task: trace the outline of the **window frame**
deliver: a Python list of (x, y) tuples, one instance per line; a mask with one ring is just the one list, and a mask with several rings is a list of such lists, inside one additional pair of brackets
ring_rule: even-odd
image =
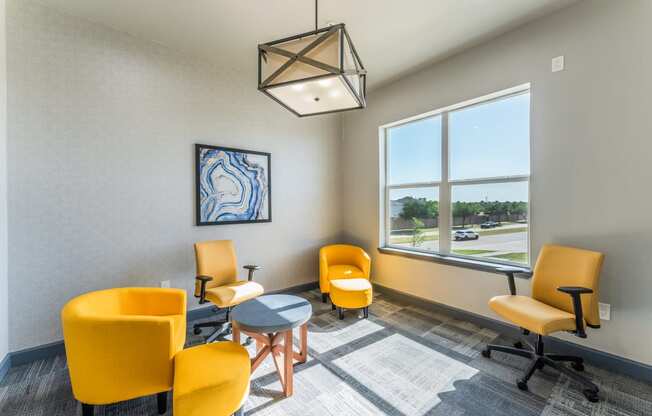
[[(529, 174), (449, 180), (450, 171), (449, 166), (449, 131), (448, 127), (449, 113), (474, 106), (486, 104), (524, 94), (531, 93), (531, 83), (527, 83), (469, 100), (453, 105), (382, 125), (379, 128), (381, 166), (380, 179), (381, 186), (380, 233), (381, 248), (386, 252), (393, 250), (410, 253), (422, 254), (439, 258), (448, 258), (459, 259), (492, 265), (505, 265), (529, 268), (531, 264), (531, 240), (532, 236), (531, 217), (531, 143), (532, 139), (531, 130), (531, 104), (530, 109), (529, 149), (530, 169)], [(452, 202), (451, 198), (453, 186), (507, 183), (518, 183), (526, 182), (528, 187), (527, 214), (527, 264), (490, 258), (457, 254), (451, 252), (452, 242)], [(392, 184), (390, 180), (389, 129), (433, 117), (441, 117), (441, 171), (440, 180), (436, 181)], [(390, 192), (395, 189), (416, 188), (434, 188), (438, 189), (439, 198), (438, 203), (439, 210), (438, 221), (439, 238), (437, 251), (394, 245), (390, 244), (391, 228), (391, 209)]]

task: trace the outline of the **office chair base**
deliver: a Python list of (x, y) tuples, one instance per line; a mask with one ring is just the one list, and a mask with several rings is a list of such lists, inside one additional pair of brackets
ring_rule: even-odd
[[(215, 341), (227, 341), (226, 336), (232, 334), (232, 327), (230, 321), (229, 323), (221, 321), (217, 321), (213, 322), (205, 322), (199, 323), (194, 325), (193, 332), (196, 336), (202, 333), (202, 328), (209, 327), (218, 328), (206, 338), (205, 343), (211, 343)], [(254, 340), (250, 337), (247, 337), (242, 345), (244, 346), (248, 346), (252, 344)]]
[[(544, 352), (543, 337), (538, 335), (535, 347), (525, 341), (526, 346), (520, 341), (516, 342), (513, 347), (498, 345), (488, 345), (482, 350), (481, 354), (486, 358), (491, 358), (491, 351), (497, 351), (529, 359), (530, 363), (527, 368), (522, 378), (516, 381), (517, 386), (520, 390), (527, 391), (528, 389), (527, 383), (536, 370), (541, 370), (546, 366), (551, 367), (570, 378), (586, 387), (582, 392), (589, 402), (597, 402), (599, 390), (596, 385), (583, 376), (577, 373), (584, 370), (583, 359), (580, 357), (547, 353)], [(570, 362), (574, 371), (562, 364), (564, 362)]]

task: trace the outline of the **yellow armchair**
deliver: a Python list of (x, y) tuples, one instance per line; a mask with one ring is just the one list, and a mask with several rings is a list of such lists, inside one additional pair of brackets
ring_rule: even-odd
[(186, 330), (186, 292), (178, 289), (138, 288), (118, 288), (87, 293), (69, 301), (61, 311), (64, 340), (73, 393), (76, 399), (81, 402), (84, 416), (93, 415), (93, 405), (103, 405), (157, 393), (159, 413), (165, 413), (167, 409), (167, 392), (173, 387), (173, 357), (184, 347)]
[(322, 299), (325, 303), (330, 290), (330, 280), (361, 278), (370, 279), (371, 260), (368, 254), (360, 247), (350, 245), (338, 244), (322, 247), (319, 254), (320, 270), (320, 290), (322, 294)]

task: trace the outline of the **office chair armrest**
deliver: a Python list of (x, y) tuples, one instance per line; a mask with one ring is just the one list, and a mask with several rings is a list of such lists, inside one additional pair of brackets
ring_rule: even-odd
[(570, 295), (572, 299), (576, 325), (575, 335), (581, 338), (586, 338), (586, 334), (584, 328), (584, 323), (582, 306), (581, 299), (581, 294), (588, 294), (593, 293), (593, 289), (582, 287), (569, 287), (558, 287), (557, 290), (563, 293)]
[(206, 287), (207, 282), (211, 281), (214, 279), (212, 277), (203, 275), (198, 275), (200, 276), (196, 276), (196, 280), (198, 280), (199, 281), (201, 285), (200, 290), (199, 303), (201, 304), (206, 303), (205, 295)]
[(253, 279), (254, 273), (257, 269), (258, 270), (262, 269), (262, 267), (257, 265), (246, 265), (242, 267), (248, 270), (248, 281), (252, 281)]
[(503, 273), (508, 277), (509, 290), (511, 295), (516, 295), (515, 274), (524, 272), (522, 268), (505, 266), (506, 267), (498, 267), (495, 271)]

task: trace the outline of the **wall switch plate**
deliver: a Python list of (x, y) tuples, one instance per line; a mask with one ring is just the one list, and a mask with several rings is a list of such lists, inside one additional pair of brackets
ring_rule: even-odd
[(609, 304), (603, 303), (599, 303), (599, 311), (600, 319), (603, 320), (610, 320), (611, 310), (611, 305)]
[(160, 282), (160, 287), (163, 288), (170, 288), (171, 286), (171, 281), (169, 280), (165, 280)]
[(552, 61), (551, 68), (552, 72), (558, 72), (564, 70), (564, 56), (559, 56), (552, 59)]

